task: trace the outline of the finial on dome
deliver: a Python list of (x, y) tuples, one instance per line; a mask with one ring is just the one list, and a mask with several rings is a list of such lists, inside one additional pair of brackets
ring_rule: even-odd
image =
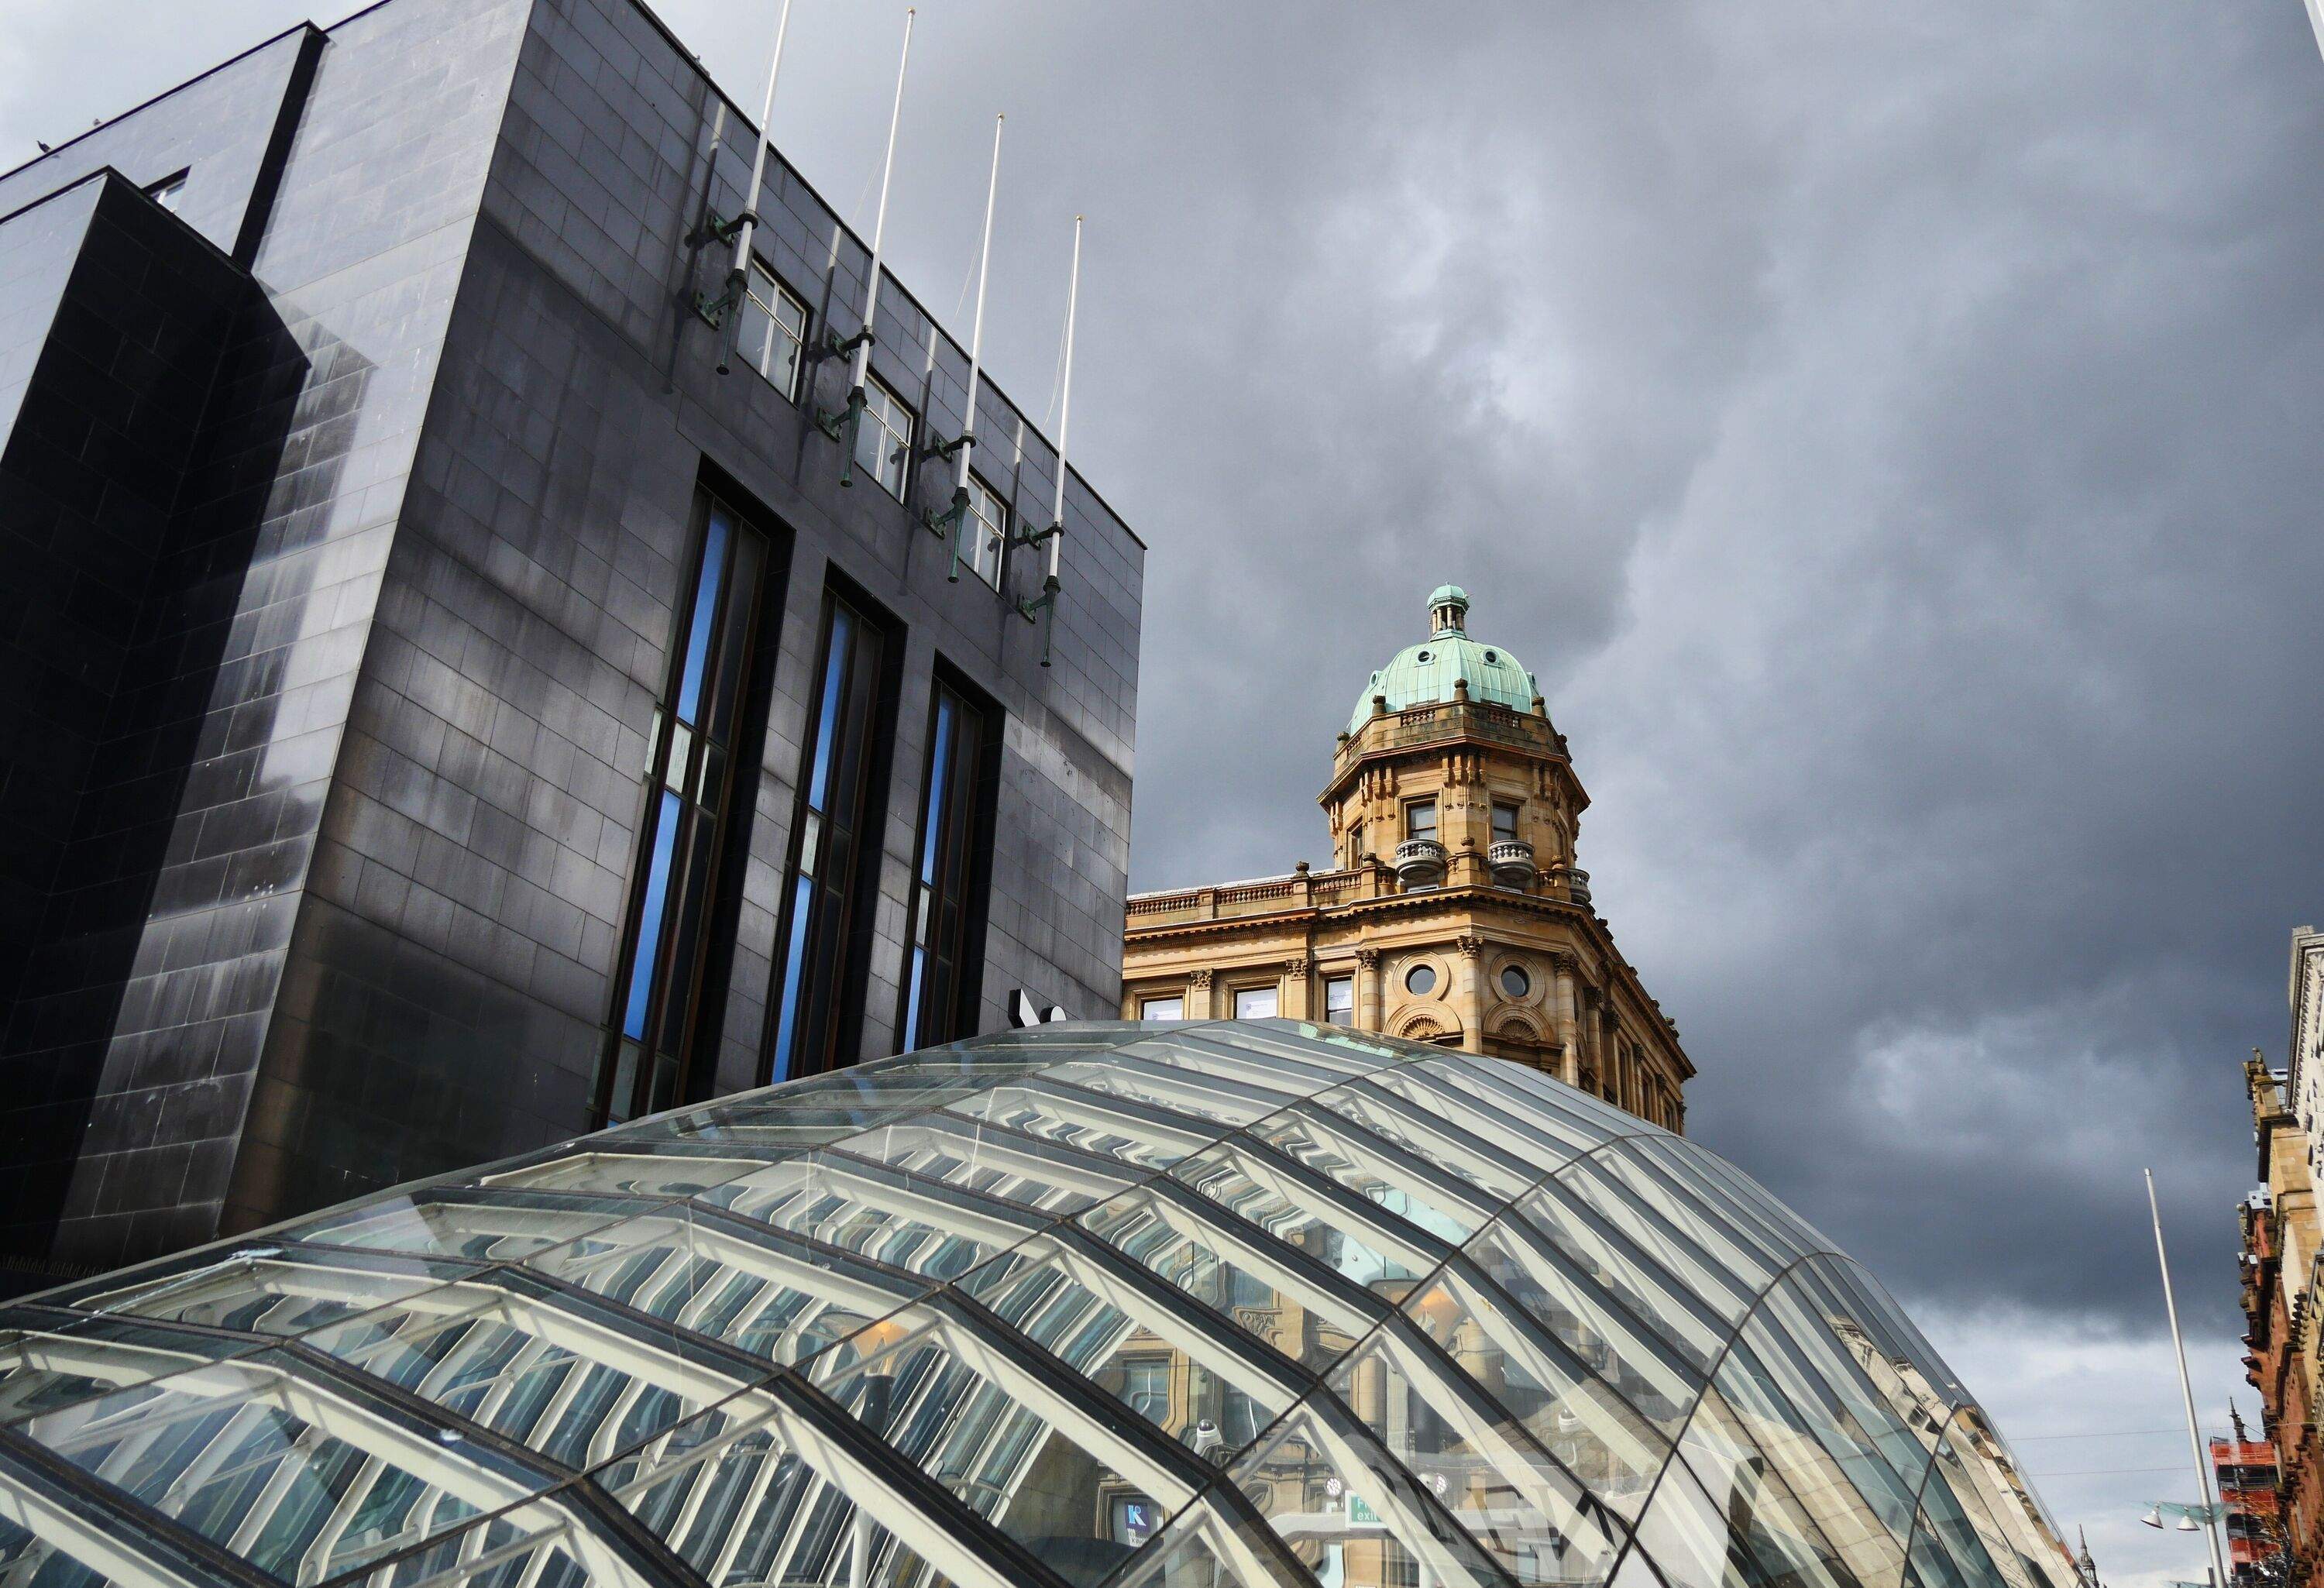
[(1465, 613), (1470, 604), (1466, 592), (1457, 586), (1447, 584), (1436, 588), (1429, 596), (1429, 609), (1433, 632), (1437, 633), (1465, 632)]

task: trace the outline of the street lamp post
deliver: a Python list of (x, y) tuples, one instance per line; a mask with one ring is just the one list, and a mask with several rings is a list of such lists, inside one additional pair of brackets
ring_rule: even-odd
[(2180, 1325), (2176, 1313), (2160, 1217), (2151, 1169), (2144, 1171), (2153, 1225), (2161, 1278), (2184, 1406), (2190, 1452), (2196, 1472), (2199, 1497), (2210, 1514), (2204, 1530), (2209, 1545), (2218, 1588), (2232, 1588), (2220, 1540), (2220, 1522), (2198, 1426)]

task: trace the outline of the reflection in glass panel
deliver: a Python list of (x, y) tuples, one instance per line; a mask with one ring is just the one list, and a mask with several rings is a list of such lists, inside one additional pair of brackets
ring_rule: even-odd
[[(1074, 1222), (1133, 1260), (1233, 1323), (1243, 1332), (1314, 1374), (1326, 1369), (1377, 1323), (1384, 1309), (1319, 1273), (1304, 1260), (1276, 1252), (1204, 1216), (1204, 1209), (1162, 1187), (1147, 1186), (1100, 1205)], [(1231, 1448), (1240, 1448), (1259, 1433), (1226, 1419), (1220, 1425)]]
[(1460, 1269), (1438, 1275), (1406, 1300), (1403, 1311), (1503, 1408), (1512, 1430), (1521, 1430), (1526, 1443), (1582, 1482), (1601, 1503), (1623, 1518), (1635, 1518), (1668, 1453), (1670, 1428), (1658, 1428), (1628, 1402), (1605, 1373), (1593, 1371), (1551, 1321), (1554, 1315), (1532, 1311), (1537, 1294), (1521, 1289), (1491, 1295)]
[[(1575, 1476), (1557, 1463), (1524, 1422), (1494, 1400), (1475, 1375), (1498, 1366), (1498, 1354), (1479, 1333), (1449, 1332), (1453, 1364), (1463, 1371), (1450, 1374), (1399, 1330), (1389, 1327), (1372, 1335), (1334, 1370), (1328, 1383), (1351, 1412), (1486, 1553), (1512, 1573), (1546, 1553), (1582, 1582), (1603, 1578), (1623, 1540), (1618, 1523)], [(1382, 1500), (1367, 1497), (1376, 1510)]]
[(841, 1063), (849, 1048), (844, 1003), (854, 953), (852, 926), (877, 886), (859, 854), (863, 835), (874, 831), (884, 812), (881, 718), (885, 703), (888, 647), (883, 631), (835, 590), (825, 595), (816, 713), (809, 732), (783, 892), (787, 901), (777, 955), (779, 970), (769, 1036), (770, 1076), (774, 1080), (811, 1076)]
[(918, 859), (912, 882), (900, 1025), (902, 1048), (909, 1051), (973, 1031), (977, 1022), (989, 860), (999, 779), (997, 711), (940, 672), (932, 686), (931, 724), (921, 805)]
[(1354, 1285), (1396, 1298), (1411, 1282), (1434, 1267), (1440, 1252), (1379, 1223), (1362, 1221), (1355, 1211), (1322, 1195), (1264, 1157), (1228, 1142), (1173, 1167), (1170, 1177), (1192, 1187), (1307, 1260)]
[(481, 1463), (450, 1453), (430, 1431), (381, 1418), (334, 1384), (305, 1375), (274, 1353), (266, 1352), (32, 1418), (16, 1430), (52, 1454), (285, 1581), (318, 1579), (501, 1508), (550, 1509), (536, 1501), (549, 1482), (507, 1463)]

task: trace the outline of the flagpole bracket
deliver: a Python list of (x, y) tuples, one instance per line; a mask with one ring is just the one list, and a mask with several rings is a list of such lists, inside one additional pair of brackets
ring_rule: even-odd
[(931, 512), (922, 514), (922, 522), (928, 531), (947, 543), (950, 554), (947, 582), (958, 583), (961, 567), (961, 529), (967, 520), (971, 503), (970, 494), (964, 485), (956, 485), (951, 503), (943, 512)]
[(1050, 668), (1055, 614), (1061, 587), (1058, 577), (1054, 573), (1045, 577), (1042, 595), (1030, 600), (1020, 600), (1016, 603), (1017, 613), (1029, 623), (1038, 623), (1042, 627), (1043, 645), (1040, 664), (1044, 669)]
[(697, 251), (713, 244), (723, 245), (731, 245), (746, 226), (756, 226), (761, 220), (752, 210), (745, 208), (731, 218), (721, 218), (714, 209), (704, 224), (689, 234), (686, 240), (689, 247)]
[(962, 434), (947, 441), (930, 446), (924, 455), (925, 458), (951, 458), (965, 448), (973, 448), (974, 439), (972, 432), (964, 430)]
[(843, 467), (840, 483), (843, 487), (852, 485), (856, 450), (856, 439), (867, 402), (867, 394), (863, 386), (856, 385), (850, 388), (844, 408), (838, 411), (817, 408), (816, 423), (822, 432), (843, 447)]
[(1050, 524), (1047, 528), (1036, 531), (1028, 531), (1013, 528), (1009, 534), (1008, 542), (1010, 546), (1036, 546), (1047, 540), (1062, 534), (1064, 527), (1061, 522)]
[(829, 358), (850, 355), (861, 347), (875, 344), (875, 337), (867, 326), (844, 339), (829, 334), (822, 346), (808, 350), (805, 355), (808, 363), (815, 364)]
[[(740, 302), (744, 288), (742, 274), (738, 272), (731, 275), (723, 291), (715, 299), (698, 291), (692, 293), (690, 309), (693, 314), (714, 329), (721, 328), (728, 313)], [(722, 364), (721, 373), (725, 373)]]

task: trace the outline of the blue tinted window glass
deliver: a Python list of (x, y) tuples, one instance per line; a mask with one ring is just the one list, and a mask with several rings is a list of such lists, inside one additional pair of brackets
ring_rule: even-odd
[(677, 707), (678, 717), (690, 723), (696, 721), (724, 567), (727, 526), (723, 514), (714, 509), (707, 521), (701, 570), (690, 623)]
[(642, 1038), (664, 919), (680, 803), (677, 795), (666, 791), (662, 796), (642, 905), (639, 937), (622, 1020), (623, 1034), (633, 1039)]
[(808, 795), (809, 808), (819, 811), (825, 808), (847, 652), (851, 637), (852, 619), (844, 607), (835, 605), (825, 661), (825, 670), (816, 727), (815, 760), (810, 777)]
[(920, 876), (923, 885), (933, 887), (941, 828), (940, 824), (945, 804), (954, 712), (950, 695), (940, 693), (938, 703), (927, 796), (923, 814)]
[(791, 1060), (791, 1048), (802, 983), (801, 972), (807, 945), (807, 919), (814, 895), (813, 878), (802, 874), (795, 883), (773, 1065), (773, 1080), (789, 1078)]
[(918, 1045), (921, 993), (927, 956), (925, 949), (916, 946), (911, 951), (908, 985), (905, 1004), (905, 1020), (900, 1051), (913, 1051)]

